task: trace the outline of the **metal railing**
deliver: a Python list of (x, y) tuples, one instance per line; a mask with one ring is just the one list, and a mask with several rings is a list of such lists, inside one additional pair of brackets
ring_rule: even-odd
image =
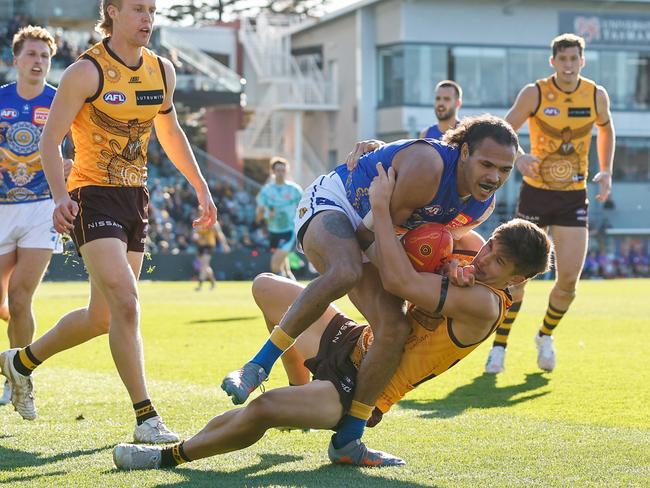
[(199, 89), (205, 90), (228, 91), (238, 93), (242, 91), (242, 77), (234, 71), (193, 46), (179, 36), (173, 33), (168, 29), (161, 28), (159, 35), (159, 41), (161, 46), (173, 53), (180, 59), (184, 60), (204, 76), (198, 75), (197, 79), (200, 79)]

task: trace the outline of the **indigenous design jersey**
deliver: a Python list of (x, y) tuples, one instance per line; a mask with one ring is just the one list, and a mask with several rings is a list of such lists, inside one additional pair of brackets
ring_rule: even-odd
[(0, 204), (15, 204), (38, 201), (51, 198), (50, 190), (43, 170), (38, 146), (42, 130), (48, 118), (50, 107), (56, 91), (52, 86), (46, 84), (42, 93), (31, 100), (24, 99), (18, 94), (15, 82), (0, 87)]
[(139, 65), (133, 68), (126, 66), (108, 46), (107, 38), (84, 53), (80, 58), (89, 60), (97, 67), (100, 77), (97, 93), (86, 101), (72, 124), (72, 133), (75, 146), (75, 160), (68, 182), (68, 190), (90, 185), (139, 187), (145, 186), (147, 177), (146, 154), (154, 119), (161, 107), (166, 93), (166, 81), (162, 61), (150, 50), (143, 48)]
[(451, 230), (461, 227), (473, 226), (489, 217), (494, 207), (495, 198), (493, 194), (488, 200), (482, 202), (470, 197), (464, 200), (457, 193), (457, 166), (460, 152), (457, 148), (436, 140), (424, 139), (411, 139), (409, 140), (399, 140), (385, 145), (361, 157), (353, 170), (349, 172), (345, 164), (338, 166), (335, 170), (343, 182), (348, 200), (360, 216), (364, 217), (370, 210), (368, 190), (373, 178), (377, 175), (376, 164), (380, 161), (386, 171), (390, 167), (395, 156), (399, 151), (415, 143), (428, 144), (437, 150), (442, 159), (444, 167), (437, 192), (433, 199), (424, 208), (416, 209), (403, 226), (407, 229), (412, 229), (424, 223), (433, 222), (444, 224)]
[[(436, 317), (413, 306), (409, 307), (407, 315), (412, 331), (404, 347), (404, 352), (397, 370), (376, 402), (376, 406), (384, 413), (416, 386), (445, 372), (470, 353), (492, 334), (505, 317), (506, 312), (513, 302), (508, 291), (496, 289), (482, 283), (476, 285), (485, 286), (498, 296), (500, 305), (499, 315), (489, 332), (481, 341), (471, 345), (462, 345), (455, 337), (452, 330), (453, 319), (444, 317)], [(358, 368), (373, 340), (372, 332), (369, 326), (366, 326), (350, 356), (353, 363)]]
[(429, 127), (426, 132), (424, 138), (431, 139), (442, 140), (443, 134), (438, 125), (439, 124), (435, 124), (435, 125)]
[(597, 85), (591, 80), (580, 77), (576, 90), (570, 93), (564, 92), (557, 87), (554, 76), (535, 82), (539, 92), (540, 102), (538, 108), (528, 119), (532, 154), (541, 160), (539, 178), (524, 177), (525, 182), (537, 188), (555, 190), (581, 190), (586, 188), (589, 154), (593, 125), (597, 118), (596, 97)]
[(265, 215), (268, 231), (274, 233), (283, 233), (293, 231), (294, 227), (294, 217), (296, 212), (296, 208), (302, 197), (302, 188), (297, 184), (293, 182), (286, 182), (283, 184), (277, 184), (271, 181), (261, 189), (257, 196), (257, 205), (265, 208)]

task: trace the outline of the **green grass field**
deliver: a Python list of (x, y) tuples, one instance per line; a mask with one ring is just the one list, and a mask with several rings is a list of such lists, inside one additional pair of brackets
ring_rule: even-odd
[[(543, 313), (550, 282), (536, 281), (529, 286), (526, 301), (511, 334), (505, 373), (496, 377), (481, 374), (490, 344), (485, 344), (445, 375), (421, 386), (393, 409), (376, 429), (368, 429), (365, 439), (369, 445), (401, 455), (409, 464), (402, 468), (377, 469), (330, 466), (326, 452), (330, 432), (270, 432), (256, 445), (243, 451), (196, 462), (172, 471), (117, 472), (112, 465), (111, 449), (116, 443), (131, 440), (134, 419), (128, 397), (114, 369), (105, 336), (53, 358), (37, 371), (35, 378), (39, 418), (33, 422), (23, 421), (10, 406), (0, 407), (0, 486), (20, 487), (209, 486), (347, 486), (362, 485), (385, 487), (420, 486), (650, 486), (650, 279), (582, 282), (576, 302), (555, 335), (559, 367), (550, 375), (538, 371), (533, 336)], [(194, 292), (192, 283), (142, 282), (141, 293), (146, 365), (152, 399), (170, 426), (184, 436), (190, 436), (215, 415), (232, 406), (218, 387), (223, 375), (250, 358), (266, 336), (265, 327), (249, 293), (250, 283), (221, 283), (216, 291)], [(38, 292), (35, 310), (41, 334), (62, 314), (85, 303), (89, 286), (84, 283), (62, 284), (45, 283)], [(287, 384), (280, 364), (271, 373), (270, 387)], [(356, 317), (347, 301), (340, 306)], [(4, 350), (8, 343), (3, 336), (0, 346)]]

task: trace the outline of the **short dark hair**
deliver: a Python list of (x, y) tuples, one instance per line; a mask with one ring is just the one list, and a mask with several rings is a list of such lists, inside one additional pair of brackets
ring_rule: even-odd
[(579, 53), (582, 58), (585, 47), (585, 41), (583, 37), (573, 34), (569, 33), (565, 33), (556, 37), (551, 41), (552, 55), (554, 58), (558, 52), (571, 47), (578, 47)]
[(463, 94), (461, 86), (459, 84), (452, 80), (445, 80), (438, 82), (435, 88), (436, 92), (439, 88), (453, 88), (455, 92), (458, 99), (462, 99), (462, 94)]
[(505, 257), (515, 265), (515, 273), (523, 276), (528, 279), (545, 272), (551, 268), (553, 251), (553, 244), (544, 230), (532, 223), (523, 219), (515, 218), (499, 226), (493, 233), (491, 237), (498, 242)]
[(269, 162), (269, 166), (270, 170), (274, 169), (276, 165), (281, 164), (285, 165), (285, 167), (288, 167), (289, 165), (288, 161), (284, 158), (277, 156), (275, 156), (271, 158)]
[(482, 114), (484, 115), (463, 118), (456, 128), (448, 130), (443, 136), (443, 140), (446, 144), (457, 146), (459, 149), (464, 143), (468, 144), (469, 153), (472, 154), (477, 145), (486, 138), (490, 138), (499, 144), (507, 146), (511, 146), (516, 149), (520, 146), (517, 135), (508, 122), (490, 114)]

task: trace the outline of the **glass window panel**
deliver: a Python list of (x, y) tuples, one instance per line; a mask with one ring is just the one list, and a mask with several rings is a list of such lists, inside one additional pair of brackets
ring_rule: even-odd
[(463, 88), (463, 101), (466, 106), (490, 106), (501, 107), (507, 105), (506, 60), (506, 50), (501, 48), (458, 47), (451, 49), (454, 61), (454, 78)]
[(650, 181), (650, 139), (646, 138), (618, 137), (616, 143), (616, 147), (614, 169), (614, 181), (632, 181), (636, 182), (645, 181)]
[(549, 76), (551, 72), (548, 61), (549, 57), (547, 49), (508, 49), (508, 80), (507, 99), (509, 107), (513, 104), (519, 92), (524, 86), (537, 80)]
[(429, 105), (433, 103), (433, 88), (438, 81), (447, 78), (447, 48), (443, 46), (419, 45), (408, 45), (383, 47), (378, 50), (379, 62), (379, 106), (410, 105)]

